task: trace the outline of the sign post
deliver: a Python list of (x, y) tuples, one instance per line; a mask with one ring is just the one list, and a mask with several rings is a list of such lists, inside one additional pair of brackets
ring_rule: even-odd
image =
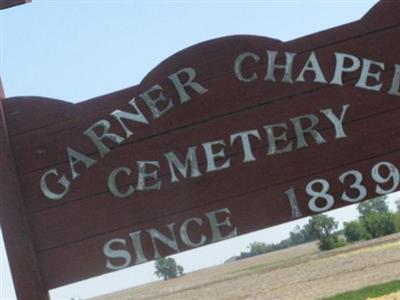
[(393, 1), (381, 1), (359, 21), (284, 43), (273, 39), (251, 36), (234, 36), (208, 41), (181, 51), (163, 62), (147, 75), (139, 85), (77, 104), (37, 97), (18, 97), (2, 101), (1, 156), (1, 217), (4, 223), (6, 246), (20, 299), (45, 299), (47, 290), (257, 230), (355, 203), (400, 190), (400, 122), (400, 47), (396, 41), (400, 30), (400, 5)]
[(18, 299), (35, 299), (42, 300), (49, 299), (47, 290), (44, 286), (41, 276), (36, 254), (33, 243), (30, 226), (29, 226), (21, 193), (21, 189), (17, 172), (16, 173), (15, 163), (9, 142), (4, 114), (3, 103), (4, 99), (1, 99), (0, 106), (1, 111), (0, 140), (1, 149), (0, 154), (0, 180), (1, 184), (0, 195), (0, 215), (1, 227), (9, 261), (16, 293)]
[[(30, 226), (29, 226), (21, 193), (20, 181), (16, 170), (14, 158), (10, 146), (3, 105), (5, 94), (0, 77), (0, 143), (1, 147), (0, 156), (0, 179), (1, 183), (0, 194), (0, 220), (1, 228), (9, 262), (16, 294), (18, 299), (28, 299), (49, 300), (48, 290), (44, 287), (33, 243)], [(31, 2), (31, 0), (2, 0), (0, 3), (0, 10)]]

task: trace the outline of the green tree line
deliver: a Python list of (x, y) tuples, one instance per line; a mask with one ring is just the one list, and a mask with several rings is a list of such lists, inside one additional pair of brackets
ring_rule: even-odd
[(391, 212), (385, 201), (385, 198), (381, 197), (358, 204), (358, 209), (360, 216), (357, 220), (346, 223), (344, 223), (344, 234), (348, 242), (353, 242), (361, 240), (367, 240), (398, 232), (400, 232), (400, 199), (396, 201), (397, 208), (397, 212)]
[(398, 232), (400, 232), (400, 199), (396, 201), (397, 208), (397, 212), (391, 212), (386, 202), (386, 197), (380, 197), (360, 203), (357, 207), (360, 216), (357, 220), (344, 223), (344, 230), (338, 231), (338, 222), (332, 217), (322, 214), (311, 217), (306, 224), (302, 228), (298, 225), (289, 233), (289, 237), (276, 244), (268, 244), (261, 242), (253, 242), (247, 247), (249, 251), (241, 252), (237, 258), (241, 259), (287, 248), (308, 242), (318, 240), (320, 250), (328, 250), (346, 245), (346, 244), (362, 240), (367, 240)]

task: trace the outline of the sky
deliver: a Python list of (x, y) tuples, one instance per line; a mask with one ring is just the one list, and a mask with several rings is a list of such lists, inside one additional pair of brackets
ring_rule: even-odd
[[(34, 95), (77, 102), (135, 85), (152, 69), (169, 56), (187, 47), (210, 39), (237, 34), (247, 34), (265, 36), (286, 41), (356, 20), (363, 16), (377, 1), (339, 1), (284, 1), (253, 0), (243, 1), (209, 1), (205, 0), (179, 1), (93, 1), (33, 0), (32, 3), (0, 12), (0, 74), (7, 97)], [(268, 243), (278, 242), (286, 237), (297, 224), (304, 225), (307, 219), (295, 221), (179, 254), (173, 257), (184, 267), (186, 272), (222, 263), (230, 257), (244, 251), (250, 242), (257, 241)], [(145, 264), (52, 290), (50, 294), (52, 299), (86, 298), (126, 288), (158, 279), (154, 276), (154, 262)], [(1, 239), (0, 244), (0, 299), (11, 300), (16, 299), (8, 267), (4, 246)], [(327, 213), (342, 223), (357, 218), (355, 205)], [(390, 205), (394, 207), (393, 200)]]

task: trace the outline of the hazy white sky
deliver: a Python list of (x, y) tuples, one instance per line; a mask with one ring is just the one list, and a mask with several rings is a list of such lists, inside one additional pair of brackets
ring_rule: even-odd
[[(0, 46), (0, 73), (7, 96), (35, 95), (77, 102), (137, 84), (150, 70), (167, 57), (184, 48), (203, 41), (228, 35), (245, 34), (268, 36), (286, 41), (358, 19), (374, 5), (377, 1), (327, 1), (322, 0), (316, 1), (206, 1), (83, 1), (33, 0), (32, 4), (1, 11)], [(277, 242), (286, 237), (296, 224), (304, 224), (306, 219), (260, 231), (174, 256), (181, 265), (188, 271), (220, 263), (230, 257), (244, 251), (249, 243), (254, 241)], [(154, 265), (152, 262), (50, 291), (53, 299), (67, 299), (94, 296), (154, 280)], [(15, 299), (3, 245), (1, 241), (0, 299)], [(354, 206), (328, 213), (342, 222), (358, 217)]]

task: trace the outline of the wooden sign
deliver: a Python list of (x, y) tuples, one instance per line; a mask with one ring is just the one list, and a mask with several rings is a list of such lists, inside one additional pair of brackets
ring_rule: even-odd
[(396, 39), (400, 33), (400, 5), (393, 1), (381, 1), (360, 21), (284, 43), (273, 39), (251, 36), (231, 36), (201, 43), (177, 53), (160, 64), (137, 86), (76, 104), (38, 97), (20, 97), (3, 100), (2, 145), (6, 145), (1, 157), (1, 217), (19, 299), (41, 299), (30, 295), (41, 286), (43, 291), (88, 278), (268, 227), (351, 204), (399, 190), (400, 176), (400, 47)]

